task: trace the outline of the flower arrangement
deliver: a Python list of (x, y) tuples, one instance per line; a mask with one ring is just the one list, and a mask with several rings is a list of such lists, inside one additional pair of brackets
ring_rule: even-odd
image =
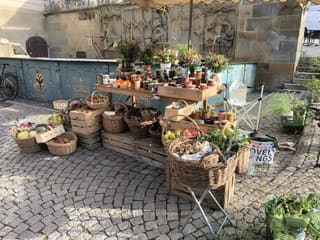
[(210, 53), (210, 55), (206, 58), (205, 63), (205, 65), (215, 73), (217, 73), (221, 72), (229, 67), (229, 59), (223, 55), (218, 54), (214, 53)]
[(175, 57), (175, 53), (173, 49), (165, 48), (160, 50), (159, 50), (155, 53), (154, 58), (155, 61), (161, 63), (172, 63), (174, 60), (176, 56)]
[(120, 41), (117, 48), (118, 48), (119, 52), (122, 56), (124, 61), (127, 66), (136, 61), (140, 53), (140, 48), (138, 40), (126, 38), (125, 39)]
[(199, 54), (193, 49), (188, 49), (188, 45), (186, 44), (181, 44), (176, 47), (178, 54), (179, 65), (180, 65), (187, 68), (199, 66), (201, 65), (201, 62), (202, 56)]

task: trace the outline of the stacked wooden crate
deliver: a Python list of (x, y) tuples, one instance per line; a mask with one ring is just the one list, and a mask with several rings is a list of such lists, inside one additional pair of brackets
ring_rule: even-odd
[(79, 146), (81, 146), (90, 150), (93, 150), (100, 146), (101, 146), (101, 134), (100, 134), (102, 126), (102, 114), (106, 109), (98, 109), (94, 110), (89, 108), (83, 108), (78, 110), (74, 110), (70, 112), (70, 116), (72, 131), (76, 133), (78, 137), (79, 142)]

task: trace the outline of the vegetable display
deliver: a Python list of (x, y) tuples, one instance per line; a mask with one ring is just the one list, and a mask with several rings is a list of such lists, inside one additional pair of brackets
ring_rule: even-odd
[(297, 237), (298, 233), (305, 231), (307, 235), (308, 234), (314, 239), (320, 239), (320, 212), (318, 209), (320, 205), (320, 200), (317, 194), (312, 193), (307, 196), (287, 195), (275, 198), (267, 203), (266, 210), (267, 218), (269, 218), (269, 227), (272, 234), (274, 240), (294, 239), (298, 239)]

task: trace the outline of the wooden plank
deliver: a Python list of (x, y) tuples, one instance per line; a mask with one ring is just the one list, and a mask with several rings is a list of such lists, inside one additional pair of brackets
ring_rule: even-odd
[(103, 141), (102, 142), (107, 145), (110, 146), (116, 147), (120, 149), (124, 149), (129, 151), (131, 152), (135, 152), (136, 149), (135, 148), (134, 144), (123, 143), (121, 142), (116, 142), (112, 140), (103, 139)]
[(138, 98), (146, 98), (148, 99), (152, 97), (152, 92), (149, 90), (139, 89), (135, 90), (130, 88), (119, 88), (107, 87), (106, 85), (100, 84), (96, 84), (96, 89), (102, 91), (109, 93), (113, 93), (121, 95), (134, 96), (135, 96)]
[(216, 96), (218, 93), (218, 87), (216, 86), (203, 90), (197, 89), (182, 88), (172, 87), (168, 87), (158, 86), (158, 95), (161, 97), (166, 97), (177, 98), (185, 100), (196, 101), (201, 101), (206, 100), (211, 97)]
[(102, 146), (102, 142), (98, 142), (93, 144), (83, 144), (78, 142), (78, 145), (81, 147), (83, 147), (89, 150), (94, 150)]
[(103, 145), (104, 147), (112, 150), (123, 154), (126, 155), (137, 158), (140, 156), (134, 153), (130, 150), (123, 149), (116, 146), (111, 145), (107, 143), (103, 142)]
[(124, 143), (132, 144), (136, 139), (136, 137), (133, 133), (129, 132), (122, 133), (118, 134), (108, 133), (104, 131), (102, 135), (104, 139), (108, 139), (121, 142)]
[(95, 132), (88, 135), (86, 134), (78, 134), (76, 135), (80, 138), (87, 138), (88, 139), (93, 138), (99, 136), (101, 137), (101, 131), (99, 130)]

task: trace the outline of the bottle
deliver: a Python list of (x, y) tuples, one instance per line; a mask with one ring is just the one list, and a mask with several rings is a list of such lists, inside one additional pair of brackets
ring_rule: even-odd
[(246, 101), (247, 91), (247, 87), (243, 82), (238, 79), (235, 79), (233, 83), (230, 85), (229, 92), (229, 99), (231, 103), (245, 103)]

